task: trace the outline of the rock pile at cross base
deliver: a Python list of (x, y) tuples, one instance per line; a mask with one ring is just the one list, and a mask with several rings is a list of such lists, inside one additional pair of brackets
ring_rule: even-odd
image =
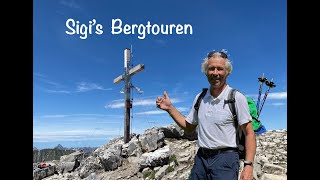
[[(117, 138), (112, 140), (107, 144), (96, 149), (89, 157), (85, 157), (83, 152), (79, 151), (61, 157), (59, 161), (46, 162), (46, 167), (42, 168), (34, 167), (33, 174), (33, 180), (111, 180), (130, 179), (134, 180), (143, 179), (160, 179), (164, 180), (171, 179), (180, 180), (188, 179), (194, 161), (194, 157), (197, 151), (197, 132), (187, 133), (174, 124), (164, 127), (155, 127), (147, 130), (141, 135), (132, 134), (129, 143), (124, 143), (123, 138)], [(256, 136), (257, 146), (257, 150), (254, 165), (254, 180), (287, 180), (287, 130), (283, 130), (271, 130)], [(240, 163), (240, 172), (242, 167), (242, 163)]]

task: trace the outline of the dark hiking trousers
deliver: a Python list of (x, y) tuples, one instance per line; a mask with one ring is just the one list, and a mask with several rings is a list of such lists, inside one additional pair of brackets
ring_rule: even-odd
[(239, 170), (239, 156), (238, 152), (234, 151), (229, 151), (215, 152), (211, 153), (203, 150), (203, 148), (199, 148), (199, 149), (195, 157), (194, 164), (189, 177), (189, 180), (238, 180)]

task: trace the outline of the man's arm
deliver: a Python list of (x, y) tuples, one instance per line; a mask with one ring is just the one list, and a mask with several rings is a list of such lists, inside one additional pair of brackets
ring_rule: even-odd
[(256, 152), (256, 142), (255, 135), (251, 121), (242, 125), (241, 126), (242, 129), (245, 135), (246, 145), (245, 143), (246, 149), (246, 157), (245, 161), (249, 161), (253, 162), (254, 161), (254, 157)]
[(167, 111), (172, 118), (179, 126), (180, 127), (186, 131), (188, 132), (192, 132), (196, 127), (196, 125), (191, 124), (188, 122), (186, 120), (185, 116), (183, 116), (172, 104), (171, 106)]
[(193, 125), (191, 124), (186, 121), (186, 117), (181, 114), (173, 105), (169, 97), (166, 92), (165, 90), (164, 93), (164, 97), (158, 97), (156, 101), (156, 103), (157, 107), (163, 110), (167, 111), (172, 118), (179, 126), (180, 127), (186, 131), (189, 132), (193, 131), (196, 127), (196, 125)]
[[(245, 135), (245, 142), (246, 150), (245, 161), (249, 161), (253, 163), (256, 151), (256, 142), (255, 135), (251, 121), (242, 125), (241, 126), (241, 127)], [(248, 165), (244, 167), (242, 172), (241, 175), (240, 179), (248, 179), (246, 178), (252, 179), (253, 177), (253, 166), (250, 166)]]

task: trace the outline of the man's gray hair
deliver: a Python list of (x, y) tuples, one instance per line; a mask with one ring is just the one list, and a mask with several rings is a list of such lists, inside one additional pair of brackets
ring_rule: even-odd
[(202, 65), (201, 67), (201, 71), (206, 74), (207, 74), (208, 66), (208, 60), (212, 57), (221, 57), (225, 59), (225, 66), (227, 74), (228, 75), (230, 75), (232, 71), (233, 68), (232, 65), (231, 61), (227, 58), (229, 57), (222, 56), (224, 55), (220, 52), (212, 52), (214, 53), (209, 53), (207, 57), (203, 59)]

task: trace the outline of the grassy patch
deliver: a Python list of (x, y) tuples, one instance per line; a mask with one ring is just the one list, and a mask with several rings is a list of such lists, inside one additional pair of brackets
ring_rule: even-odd
[(153, 170), (149, 170), (151, 171), (147, 171), (144, 175), (143, 173), (143, 177), (145, 180), (148, 176), (150, 179), (155, 179), (155, 171)]
[(173, 172), (174, 171), (174, 167), (170, 166), (169, 166), (167, 170), (169, 171), (167, 172)]
[(173, 155), (169, 157), (169, 165), (172, 161), (173, 162), (177, 165), (178, 165), (178, 162), (176, 157), (173, 153)]

